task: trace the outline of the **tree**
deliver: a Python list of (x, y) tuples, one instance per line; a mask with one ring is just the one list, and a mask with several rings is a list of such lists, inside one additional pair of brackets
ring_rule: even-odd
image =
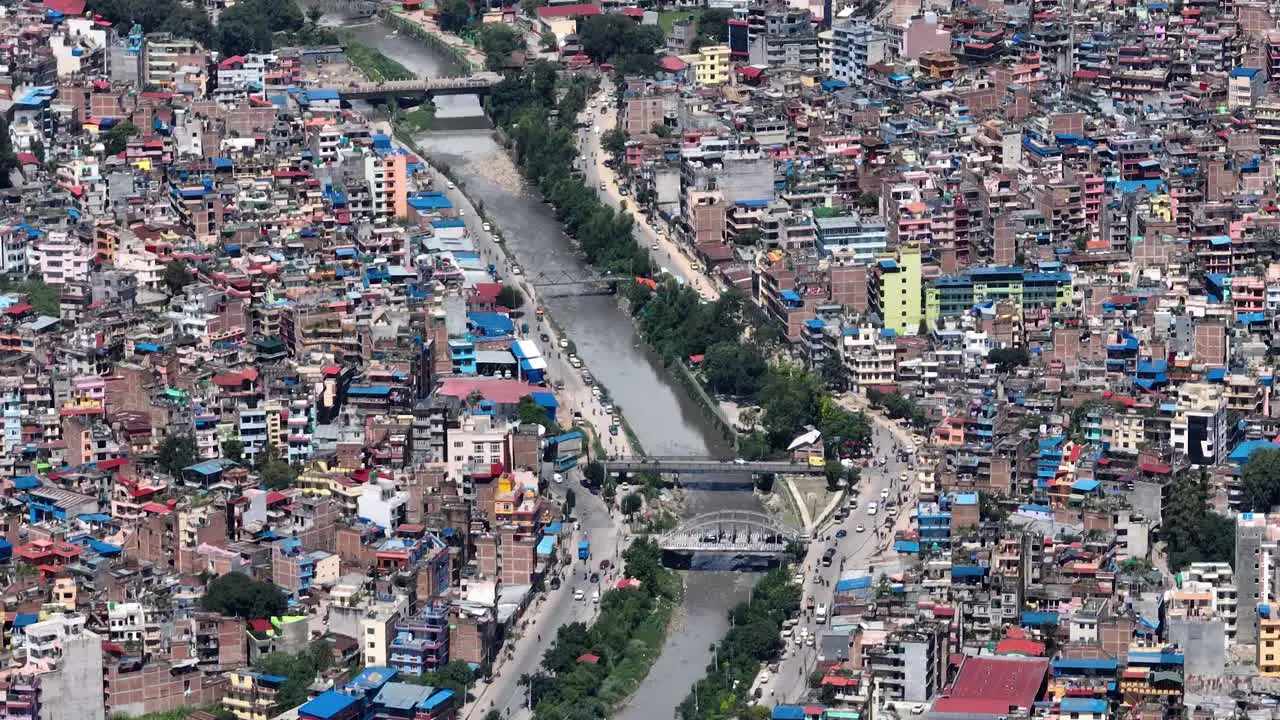
[(766, 472), (760, 474), (756, 477), (755, 486), (756, 490), (764, 494), (771, 493), (776, 480), (776, 475), (773, 473)]
[(828, 387), (837, 392), (842, 392), (848, 388), (848, 373), (843, 361), (837, 353), (828, 353), (821, 365), (819, 371), (823, 381)]
[(492, 71), (499, 71), (508, 66), (508, 58), (514, 52), (524, 49), (525, 45), (524, 37), (505, 24), (497, 23), (482, 24), (478, 33), (479, 45), (486, 58), (486, 67)]
[(589, 461), (585, 467), (583, 473), (585, 483), (591, 486), (599, 487), (604, 483), (605, 477), (605, 468), (599, 461)]
[(542, 426), (548, 432), (558, 431), (556, 424), (550, 419), (546, 409), (535, 401), (532, 396), (523, 396), (517, 405), (516, 420), (522, 424), (534, 424)]
[(545, 6), (547, 0), (520, 0), (521, 11), (526, 15), (532, 18), (535, 15), (538, 8)]
[(225, 440), (221, 443), (222, 456), (227, 459), (239, 463), (243, 457), (243, 443), (239, 440), (234, 438)]
[(0, 188), (12, 188), (12, 174), (19, 166), (17, 155), (13, 148), (9, 128), (9, 123), (6, 119), (0, 118)]
[[(1234, 520), (1211, 510), (1207, 472), (1202, 471), (1198, 474), (1184, 473), (1174, 478), (1168, 501), (1162, 513), (1160, 537), (1165, 543), (1170, 569), (1176, 572), (1192, 562), (1232, 561), (1234, 557)], [(1271, 505), (1253, 505), (1259, 497), (1251, 495), (1249, 481), (1245, 480), (1243, 504), (1245, 508), (1257, 508), (1270, 509)], [(1262, 452), (1280, 453), (1274, 450), (1260, 450), (1255, 452), (1245, 467), (1245, 473), (1249, 473), (1249, 468)], [(1263, 461), (1274, 468), (1275, 457)], [(1255, 473), (1265, 471), (1266, 465), (1254, 468)]]
[(471, 15), (471, 8), (466, 0), (441, 0), (437, 5), (436, 21), (440, 28), (447, 32), (455, 33), (459, 31), (469, 22)]
[(60, 297), (57, 289), (41, 280), (27, 280), (16, 284), (6, 279), (0, 279), (0, 293), (24, 295), (37, 314), (56, 318), (60, 316)]
[(625, 129), (619, 128), (615, 128), (606, 132), (601, 138), (601, 149), (607, 153), (613, 161), (620, 162), (625, 154), (627, 142), (630, 140), (630, 135)]
[(979, 492), (979, 507), (980, 519), (985, 522), (999, 522), (1005, 519), (1009, 514), (1007, 509), (1003, 507), (997, 498), (989, 492)]
[(565, 490), (564, 509), (565, 516), (571, 516), (576, 504), (576, 494), (572, 488)]
[(324, 10), (317, 6), (311, 6), (306, 11), (307, 21), (313, 26), (319, 26), (321, 20), (324, 14)]
[(114, 124), (106, 133), (103, 139), (105, 155), (117, 155), (125, 150), (128, 140), (138, 135), (140, 131), (131, 121), (126, 120)]
[(857, 199), (857, 205), (859, 209), (869, 212), (876, 212), (879, 208), (879, 197), (873, 193), (865, 192), (861, 192)]
[(272, 458), (263, 463), (259, 471), (261, 485), (270, 490), (282, 490), (291, 486), (296, 478), (298, 473), (289, 463), (279, 459)]
[(826, 480), (826, 487), (829, 492), (834, 492), (839, 490), (841, 481), (844, 474), (844, 469), (840, 461), (834, 460), (827, 460), (824, 466), (824, 472)]
[(34, 139), (31, 144), (31, 151), (38, 163), (42, 165), (45, 163), (46, 155), (46, 150), (43, 142), (39, 139)]
[(665, 38), (661, 29), (655, 25), (642, 25), (619, 13), (609, 13), (601, 15), (579, 18), (577, 23), (578, 35), (584, 53), (597, 63), (606, 62), (612, 63), (622, 74), (652, 74), (657, 68), (656, 50), (665, 44)]
[(168, 435), (161, 443), (157, 451), (157, 463), (162, 470), (170, 475), (177, 477), (182, 469), (195, 463), (197, 457), (195, 440), (191, 434)]
[(500, 289), (496, 299), (499, 305), (510, 310), (518, 310), (523, 307), (526, 299), (519, 289), (512, 285), (505, 285)]
[(166, 264), (162, 278), (171, 295), (177, 295), (188, 285), (195, 281), (195, 275), (181, 262), (175, 260)]
[(733, 238), (734, 244), (743, 246), (752, 247), (758, 246), (762, 237), (760, 230), (755, 227), (750, 227), (736, 233)]
[(996, 365), (999, 372), (1006, 373), (1017, 367), (1026, 366), (1030, 361), (1030, 354), (1025, 348), (999, 348), (988, 351), (987, 360)]
[(697, 32), (692, 49), (697, 50), (705, 46), (727, 43), (728, 35), (729, 21), (732, 17), (732, 10), (725, 8), (710, 8), (703, 11), (697, 21)]
[(642, 498), (637, 493), (629, 493), (622, 498), (620, 508), (623, 515), (630, 519), (642, 508), (643, 504)]
[(543, 33), (540, 37), (540, 45), (543, 51), (548, 52), (556, 52), (558, 49), (558, 36), (553, 32), (548, 31)]
[(1245, 509), (1255, 512), (1268, 512), (1274, 507), (1280, 504), (1280, 449), (1264, 448), (1253, 451), (1242, 470), (1241, 475), (1242, 504)]
[(745, 398), (753, 397), (759, 392), (768, 368), (767, 363), (759, 348), (752, 344), (741, 344), (730, 342), (719, 342), (707, 349), (702, 364), (702, 373), (709, 390), (716, 393)]
[(820, 401), (824, 394), (815, 377), (798, 367), (785, 365), (772, 368), (766, 379), (760, 394), (764, 416), (763, 422), (770, 445), (775, 448), (784, 448), (797, 436), (819, 420), (821, 407)]
[(281, 589), (272, 583), (263, 581), (257, 581), (240, 572), (231, 572), (213, 579), (208, 585), (201, 600), (201, 606), (206, 610), (228, 616), (238, 617), (244, 619), (265, 619), (282, 615), (288, 610), (288, 602)]

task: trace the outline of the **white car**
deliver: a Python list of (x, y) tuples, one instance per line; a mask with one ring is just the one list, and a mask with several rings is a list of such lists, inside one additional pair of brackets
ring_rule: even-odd
[(567, 348), (569, 344), (569, 340), (563, 337), (559, 339), (559, 346), (562, 348)]
[(574, 601), (585, 601), (585, 594), (581, 588), (575, 588), (573, 593)]
[(491, 232), (492, 229), (490, 223), (486, 223), (488, 222), (482, 224), (482, 229), (486, 232)]
[(888, 488), (886, 488), (881, 490), (880, 495), (881, 499), (887, 499), (889, 496), (889, 492)]
[(793, 583), (799, 585), (804, 585), (804, 577), (803, 573), (797, 573), (793, 575), (792, 580)]
[(511, 273), (514, 275), (522, 275), (522, 270), (519, 265), (515, 265), (513, 264), (511, 268)]
[(862, 525), (860, 524), (856, 526), (855, 531), (857, 533), (864, 533), (866, 528)]
[(564, 478), (562, 474), (557, 472), (558, 473), (553, 473), (553, 482), (559, 484), (564, 482)]
[(653, 243), (650, 247), (650, 250), (656, 252), (660, 249), (659, 245), (657, 243)]
[(868, 516), (875, 516), (878, 510), (878, 506), (876, 502), (872, 502), (868, 504), (867, 513)]
[(748, 461), (740, 457), (733, 460), (734, 464), (741, 465), (745, 465)]
[(447, 182), (447, 188), (451, 190), (455, 189), (455, 187), (456, 187), (454, 183), (450, 181), (451, 182)]

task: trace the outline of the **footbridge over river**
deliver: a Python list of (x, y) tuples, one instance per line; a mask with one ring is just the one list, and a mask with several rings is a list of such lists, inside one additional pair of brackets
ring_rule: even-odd
[(787, 461), (749, 461), (733, 459), (681, 456), (618, 456), (599, 460), (610, 474), (649, 472), (664, 474), (748, 473), (754, 475), (768, 473), (794, 475), (823, 475), (826, 467)]
[(727, 510), (708, 513), (689, 518), (674, 529), (660, 536), (659, 544), (665, 551), (681, 553), (700, 553), (713, 552), (747, 554), (772, 554), (786, 552), (790, 543), (799, 539), (801, 533), (770, 516), (758, 512), (734, 510)]
[(414, 98), (421, 97), (430, 98), (443, 95), (487, 94), (492, 87), (502, 80), (501, 74), (491, 72), (479, 72), (469, 76), (424, 78), (415, 80), (369, 82), (357, 82), (338, 89), (338, 93), (343, 100), (389, 100), (399, 98)]

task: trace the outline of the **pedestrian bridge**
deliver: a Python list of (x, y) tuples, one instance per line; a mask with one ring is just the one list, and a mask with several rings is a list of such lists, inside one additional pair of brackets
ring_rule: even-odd
[(485, 94), (502, 79), (501, 74), (490, 72), (480, 72), (469, 76), (428, 78), (413, 80), (352, 83), (338, 91), (343, 100), (356, 100), (387, 99), (404, 97), (470, 94)]
[(660, 536), (659, 543), (663, 550), (674, 552), (711, 552), (769, 554), (785, 552), (790, 542), (800, 539), (798, 531), (765, 514), (751, 511), (725, 510), (700, 515), (690, 518), (674, 529)]
[(749, 473), (753, 475), (766, 473), (794, 475), (798, 474), (821, 475), (825, 473), (825, 467), (787, 461), (754, 461), (740, 462), (723, 459), (702, 457), (650, 456), (621, 456), (612, 458), (600, 458), (601, 462), (610, 474), (649, 472), (668, 474)]

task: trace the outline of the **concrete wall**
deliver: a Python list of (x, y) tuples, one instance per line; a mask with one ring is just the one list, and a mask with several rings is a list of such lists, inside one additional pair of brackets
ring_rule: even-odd
[(63, 654), (59, 670), (42, 676), (40, 720), (105, 720), (105, 710), (103, 686), (103, 666), (100, 636), (87, 631), (63, 641)]

